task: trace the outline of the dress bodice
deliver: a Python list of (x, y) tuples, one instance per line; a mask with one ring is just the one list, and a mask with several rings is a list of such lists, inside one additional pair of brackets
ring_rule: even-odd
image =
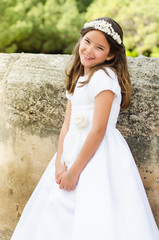
[(71, 102), (72, 107), (71, 110), (71, 114), (69, 130), (65, 137), (63, 147), (62, 162), (65, 162), (68, 168), (76, 158), (82, 147), (91, 128), (93, 120), (95, 99), (96, 95), (105, 90), (111, 90), (114, 94), (114, 98), (106, 130), (105, 135), (109, 131), (115, 130), (120, 109), (121, 97), (121, 93), (119, 84), (116, 76), (111, 69), (107, 69), (109, 77), (104, 70), (100, 70), (96, 71), (88, 83), (81, 87), (81, 83), (85, 81), (88, 77), (80, 77), (77, 82), (73, 95), (69, 94), (66, 90), (66, 96)]
[(94, 108), (95, 96), (104, 90), (110, 90), (114, 92), (114, 98), (109, 118), (108, 122), (107, 129), (110, 127), (116, 127), (116, 125), (118, 117), (120, 111), (121, 97), (121, 92), (118, 80), (115, 74), (111, 69), (107, 68), (107, 71), (110, 76), (107, 75), (104, 71), (105, 70), (99, 70), (95, 72), (91, 79), (89, 83), (81, 87), (80, 87), (82, 82), (84, 82), (87, 78), (87, 76), (83, 76), (78, 79), (73, 95), (66, 93), (67, 98), (71, 101), (72, 107), (70, 126), (70, 130), (76, 127), (74, 123), (79, 121), (74, 121), (74, 119), (78, 118), (77, 115), (78, 115), (80, 119), (84, 121), (85, 118), (89, 118), (89, 122), (88, 126), (92, 127), (91, 126), (91, 125), (93, 118)]

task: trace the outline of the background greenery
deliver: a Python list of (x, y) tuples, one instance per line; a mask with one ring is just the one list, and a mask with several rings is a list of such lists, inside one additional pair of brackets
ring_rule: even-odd
[(80, 29), (86, 21), (90, 21), (96, 18), (106, 16), (113, 18), (122, 26), (124, 33), (124, 42), (126, 46), (128, 56), (135, 56), (144, 55), (154, 57), (159, 57), (159, 7), (158, 0), (99, 0), (0, 0), (0, 52), (11, 53), (15, 52), (50, 53), (71, 53), (73, 47), (79, 37), (79, 31)]

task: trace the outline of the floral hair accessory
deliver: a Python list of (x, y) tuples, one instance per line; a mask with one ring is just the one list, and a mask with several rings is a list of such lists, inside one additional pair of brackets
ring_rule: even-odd
[(96, 20), (89, 22), (85, 23), (83, 28), (85, 28), (92, 27), (96, 29), (104, 32), (109, 35), (119, 44), (123, 43), (122, 42), (122, 41), (119, 34), (116, 32), (114, 30), (111, 23), (109, 23), (104, 20)]

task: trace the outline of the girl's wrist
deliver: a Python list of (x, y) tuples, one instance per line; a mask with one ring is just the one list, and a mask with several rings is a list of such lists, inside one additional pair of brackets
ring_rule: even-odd
[(70, 175), (75, 176), (79, 176), (81, 173), (81, 171), (77, 168), (74, 166), (70, 166), (72, 167), (68, 170), (70, 174)]
[(55, 166), (61, 165), (61, 159), (60, 158), (56, 158), (55, 162)]

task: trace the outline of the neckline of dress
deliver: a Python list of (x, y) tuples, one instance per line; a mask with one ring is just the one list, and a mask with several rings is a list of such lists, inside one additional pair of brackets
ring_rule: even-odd
[(89, 74), (82, 76), (80, 76), (78, 80), (79, 80), (82, 81), (80, 80), (85, 81), (87, 79), (88, 75)]

